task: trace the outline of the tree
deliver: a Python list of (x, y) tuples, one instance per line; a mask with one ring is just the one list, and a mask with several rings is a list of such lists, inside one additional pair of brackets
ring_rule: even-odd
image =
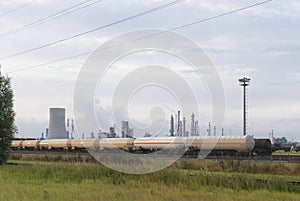
[(15, 117), (15, 113), (13, 109), (13, 92), (11, 87), (10, 78), (1, 75), (1, 69), (0, 71), (0, 165), (4, 164), (8, 158), (10, 149), (9, 149), (12, 140), (16, 131), (16, 128), (14, 123)]

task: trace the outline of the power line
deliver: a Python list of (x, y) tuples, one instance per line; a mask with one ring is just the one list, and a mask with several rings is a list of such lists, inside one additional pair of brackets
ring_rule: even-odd
[(233, 10), (229, 12), (225, 13), (210, 17), (211, 18), (205, 18), (207, 19), (200, 20), (190, 23), (171, 29), (174, 30), (181, 29), (196, 24), (207, 21), (217, 18), (218, 18), (238, 12), (244, 10), (254, 7), (273, 1), (274, 0), (267, 0), (262, 2), (261, 2), (247, 6), (239, 9)]
[[(162, 31), (157, 33), (148, 35), (143, 37), (139, 38), (129, 41), (127, 41), (110, 46), (100, 49), (99, 49), (95, 51), (91, 51), (75, 55), (52, 61), (36, 65), (31, 66), (13, 71), (8, 72), (8, 73), (12, 73), (26, 70), (39, 67), (56, 63), (71, 59), (76, 58), (90, 54), (93, 52), (103, 51), (104, 50), (109, 48), (121, 46), (121, 45), (141, 40), (148, 38), (168, 32), (166, 31)], [(244, 10), (261, 5), (272, 1), (273, 0), (269, 0), (265, 1), (247, 6), (224, 13), (207, 18), (200, 20), (195, 21), (191, 23), (189, 23), (179, 26), (169, 29), (172, 31), (184, 28), (190, 26), (200, 23), (208, 21), (214, 19), (222, 17), (228, 15)]]
[(37, 1), (38, 0), (34, 0), (32, 1), (31, 1), (22, 5), (21, 5), (17, 7), (2, 14), (0, 14), (0, 18), (8, 15), (16, 11), (29, 5)]
[[(29, 29), (38, 25), (43, 24), (47, 22), (52, 21), (56, 19), (71, 13), (73, 13), (77, 11), (93, 5), (97, 3), (104, 1), (102, 0), (98, 0), (94, 2), (85, 5), (84, 4), (94, 0), (87, 0), (80, 3), (79, 3), (67, 8), (55, 13), (43, 18), (32, 22), (28, 24), (18, 28), (12, 30), (4, 33), (0, 35), (0, 38), (6, 36), (19, 32), (25, 30)], [(83, 7), (80, 5), (84, 5)], [(80, 8), (75, 8), (78, 7)]]
[[(168, 30), (164, 31), (163, 31), (153, 34), (152, 34), (139, 38), (129, 41), (127, 41), (110, 46), (100, 49), (79, 54), (51, 61), (43, 63), (36, 65), (30, 66), (12, 71), (8, 72), (9, 73), (13, 73), (27, 70), (40, 67), (43, 66), (61, 62), (71, 59), (77, 58), (83, 56), (88, 55), (94, 52), (102, 51), (109, 48), (121, 46), (121, 45), (145, 39), (168, 32)], [(269, 0), (254, 4), (244, 7), (237, 9), (224, 13), (196, 21), (179, 26), (170, 29), (168, 29), (172, 31), (184, 28), (198, 24), (204, 22), (222, 17), (228, 15), (245, 10), (273, 1), (274, 0)]]
[(47, 62), (36, 65), (30, 66), (23, 68), (8, 72), (6, 73), (10, 74), (8, 73), (13, 73), (21, 71), (23, 71), (36, 68), (43, 66), (49, 65), (51, 64), (58, 63), (63, 61), (72, 59), (87, 55), (93, 52), (94, 51), (89, 51), (91, 52), (87, 52), (79, 54), (72, 56), (67, 57), (60, 59), (54, 60)]
[(88, 7), (103, 1), (105, 0), (97, 0), (97, 1), (90, 3), (86, 5), (80, 7), (73, 10), (71, 10), (65, 13), (63, 13), (50, 19), (49, 19), (35, 25), (39, 25), (47, 22), (52, 21), (63, 16), (73, 13), (79, 10), (81, 10)]
[(150, 13), (169, 7), (185, 1), (186, 0), (176, 0), (169, 3), (144, 11), (139, 13), (111, 23), (92, 29), (69, 37), (52, 42), (30, 49), (13, 54), (0, 59), (1, 61), (5, 60), (18, 56), (31, 52), (47, 47), (73, 39), (99, 30), (116, 25), (117, 24), (131, 20)]

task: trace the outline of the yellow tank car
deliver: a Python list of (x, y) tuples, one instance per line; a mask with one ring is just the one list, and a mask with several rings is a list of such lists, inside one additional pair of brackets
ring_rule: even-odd
[(101, 140), (100, 138), (99, 146), (100, 150), (109, 149), (116, 149), (116, 148), (124, 150), (129, 150), (133, 149), (134, 138), (102, 138)]
[(72, 150), (79, 149), (98, 149), (99, 147), (99, 140), (97, 139), (74, 139), (72, 140), (71, 141), (71, 146)]
[(22, 142), (22, 148), (25, 149), (31, 150), (38, 149), (40, 140), (26, 140)]
[[(65, 139), (59, 139), (55, 140), (47, 140), (46, 144), (47, 142), (48, 146), (47, 144), (49, 150), (53, 149), (56, 150), (54, 149), (69, 150), (71, 147), (71, 140)], [(44, 141), (42, 145), (45, 143), (45, 141)]]
[(22, 142), (25, 140), (13, 140), (10, 147), (11, 147), (11, 149), (15, 150), (22, 149)]

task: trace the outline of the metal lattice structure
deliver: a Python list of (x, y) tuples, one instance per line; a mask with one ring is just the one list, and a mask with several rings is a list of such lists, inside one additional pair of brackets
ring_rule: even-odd
[(246, 87), (250, 85), (250, 80), (252, 79), (248, 78), (244, 77), (245, 78), (239, 79), (240, 85), (241, 86), (243, 87), (243, 92), (244, 90), (243, 97), (243, 105), (244, 103), (243, 108), (244, 106), (243, 115), (243, 135), (247, 135), (247, 126), (248, 116), (247, 99), (247, 92)]

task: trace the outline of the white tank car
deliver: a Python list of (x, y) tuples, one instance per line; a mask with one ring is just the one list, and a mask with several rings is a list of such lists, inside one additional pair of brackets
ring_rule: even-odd
[(138, 150), (140, 149), (145, 150), (152, 150), (171, 149), (175, 149), (184, 148), (185, 146), (184, 138), (180, 137), (147, 137), (143, 138), (136, 138), (134, 142), (134, 148)]
[(101, 140), (100, 138), (99, 144), (100, 150), (107, 149), (116, 149), (116, 148), (124, 150), (129, 150), (133, 148), (134, 139), (132, 138), (102, 138)]
[(249, 152), (253, 150), (255, 144), (254, 137), (249, 135), (245, 136), (204, 136), (186, 137), (186, 141), (185, 142), (187, 147), (190, 147), (194, 149), (200, 150), (200, 149), (204, 150), (225, 151), (247, 152)]

